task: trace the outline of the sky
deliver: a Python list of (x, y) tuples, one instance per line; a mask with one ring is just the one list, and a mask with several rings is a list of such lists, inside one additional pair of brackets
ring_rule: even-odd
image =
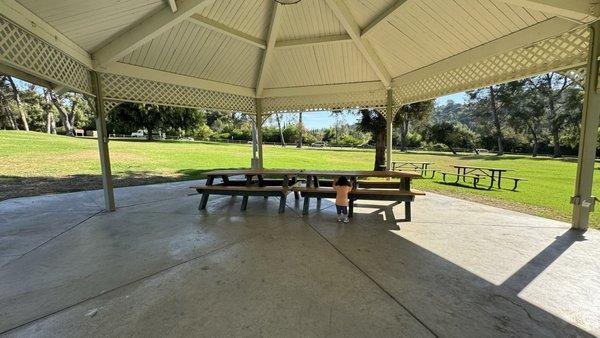
[[(332, 117), (330, 112), (307, 112), (303, 114), (303, 123), (307, 129), (317, 129), (326, 128), (334, 124), (334, 117)], [(436, 106), (446, 105), (447, 101), (452, 100), (457, 103), (463, 103), (467, 101), (467, 95), (463, 92), (437, 98), (435, 102)], [(357, 116), (345, 116), (346, 123), (352, 124), (356, 122), (358, 118)]]

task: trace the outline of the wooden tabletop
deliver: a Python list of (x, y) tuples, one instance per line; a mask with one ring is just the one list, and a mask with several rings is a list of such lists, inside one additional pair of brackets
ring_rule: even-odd
[(300, 175), (313, 176), (336, 177), (340, 176), (355, 177), (374, 177), (385, 178), (389, 177), (394, 178), (410, 178), (421, 177), (421, 175), (415, 172), (405, 171), (397, 172), (399, 171), (360, 171), (338, 170), (305, 170), (300, 173)]
[(276, 175), (283, 176), (288, 175), (288, 176), (300, 174), (303, 171), (296, 169), (230, 169), (226, 170), (214, 170), (203, 173), (208, 176), (226, 176), (249, 175), (254, 175), (252, 176), (261, 175)]
[(475, 169), (487, 170), (500, 171), (511, 171), (512, 169), (501, 168), (487, 167), (472, 166), (460, 165), (452, 165), (452, 167), (456, 168)]
[(421, 177), (421, 175), (415, 172), (405, 171), (365, 171), (343, 170), (310, 170), (288, 169), (230, 169), (226, 170), (214, 170), (203, 173), (208, 176), (226, 176), (249, 175), (257, 176), (258, 175), (268, 175), (289, 176), (298, 175), (311, 176), (334, 177), (342, 176), (355, 177), (374, 177), (385, 178), (389, 177), (394, 178), (407, 178)]

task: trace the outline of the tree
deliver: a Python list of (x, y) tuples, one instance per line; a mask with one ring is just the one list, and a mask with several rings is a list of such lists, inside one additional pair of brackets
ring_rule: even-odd
[(279, 113), (275, 113), (275, 117), (277, 122), (278, 130), (279, 130), (281, 146), (284, 147), (286, 146), (282, 127), (281, 122), (281, 117)]
[(13, 130), (18, 130), (18, 126), (14, 119), (13, 114), (9, 106), (9, 103), (6, 97), (6, 94), (8, 90), (8, 86), (5, 84), (4, 76), (0, 78), (0, 108), (2, 111), (3, 118), (2, 125), (7, 126)]
[(427, 137), (431, 142), (445, 144), (455, 156), (457, 154), (456, 147), (469, 147), (474, 144), (475, 134), (465, 126), (459, 123), (455, 125), (448, 122), (442, 122), (433, 124), (428, 127)]
[(562, 95), (566, 89), (572, 86), (572, 82), (567, 77), (559, 75), (555, 73), (549, 73), (542, 76), (531, 79), (530, 82), (544, 97), (547, 105), (547, 117), (550, 127), (550, 131), (554, 148), (554, 157), (562, 157), (562, 152), (560, 142), (560, 133), (563, 127), (565, 120), (565, 114), (560, 109), (560, 100)]
[(400, 134), (400, 148), (402, 151), (406, 151), (407, 143), (407, 135), (411, 124), (420, 121), (428, 120), (434, 107), (434, 103), (433, 99), (428, 101), (425, 101), (404, 105), (398, 109), (395, 118), (395, 123), (397, 124)]
[(43, 109), (46, 114), (47, 118), (46, 123), (46, 129), (47, 133), (52, 134), (56, 134), (56, 123), (53, 112), (52, 113), (52, 108), (49, 91), (48, 89), (44, 89), (44, 98)]
[(303, 144), (304, 132), (303, 118), (302, 120), (303, 114), (301, 111), (299, 114), (298, 127), (299, 131), (299, 135), (297, 144), (297, 148), (302, 148)]
[(27, 119), (27, 115), (23, 108), (19, 91), (12, 77), (10, 76), (6, 76), (11, 87), (13, 95), (13, 97), (16, 103), (23, 126), (25, 130), (25, 131), (29, 131), (29, 125)]
[(371, 138), (375, 145), (375, 153), (374, 170), (383, 170), (385, 167), (385, 158), (386, 136), (386, 119), (375, 110), (366, 109), (362, 109), (359, 111), (360, 117), (357, 127), (358, 130), (371, 134)]
[(203, 117), (202, 113), (195, 109), (161, 106), (150, 104), (128, 103), (123, 103), (110, 110), (108, 120), (109, 130), (117, 130), (123, 132), (130, 132), (139, 129), (146, 129), (148, 140), (154, 140), (154, 133), (160, 130), (169, 130), (173, 132), (182, 131), (186, 131), (192, 133), (200, 123)]
[(545, 115), (545, 103), (540, 93), (536, 90), (526, 85), (526, 81), (515, 81), (513, 84), (515, 99), (507, 104), (507, 120), (510, 126), (516, 131), (531, 135), (532, 146), (532, 156), (535, 157), (538, 155), (541, 135), (543, 131), (542, 121)]
[(501, 116), (505, 103), (511, 100), (507, 97), (510, 90), (504, 85), (490, 86), (486, 88), (479, 89), (469, 92), (470, 100), (471, 100), (474, 111), (479, 118), (485, 120), (491, 120), (495, 131), (495, 135), (497, 142), (497, 154), (501, 156), (504, 152)]

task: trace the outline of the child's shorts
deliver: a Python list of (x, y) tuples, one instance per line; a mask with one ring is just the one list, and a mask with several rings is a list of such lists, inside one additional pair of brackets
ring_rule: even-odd
[(336, 204), (336, 208), (337, 212), (338, 215), (343, 214), (345, 215), (348, 214), (348, 208), (347, 206), (343, 206), (339, 205)]

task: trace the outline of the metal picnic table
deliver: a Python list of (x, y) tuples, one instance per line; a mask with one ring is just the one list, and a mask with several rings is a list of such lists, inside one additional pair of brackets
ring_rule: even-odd
[(433, 164), (433, 162), (429, 162), (409, 161), (392, 161), (392, 170), (407, 168), (414, 170), (427, 170), (429, 165)]
[(466, 180), (464, 175), (473, 174), (478, 175), (480, 174), (489, 177), (491, 182), (487, 190), (492, 189), (496, 181), (498, 189), (501, 189), (501, 184), (502, 174), (508, 171), (512, 171), (512, 169), (489, 167), (470, 166), (462, 165), (453, 165), (451, 166), (457, 169), (457, 174), (462, 175), (463, 182), (467, 181)]
[[(416, 161), (392, 161), (392, 171), (399, 170), (401, 171), (405, 169), (419, 171), (423, 178), (434, 178), (435, 174), (437, 170), (429, 167), (434, 162)], [(431, 172), (431, 177), (426, 177), (426, 172)]]

